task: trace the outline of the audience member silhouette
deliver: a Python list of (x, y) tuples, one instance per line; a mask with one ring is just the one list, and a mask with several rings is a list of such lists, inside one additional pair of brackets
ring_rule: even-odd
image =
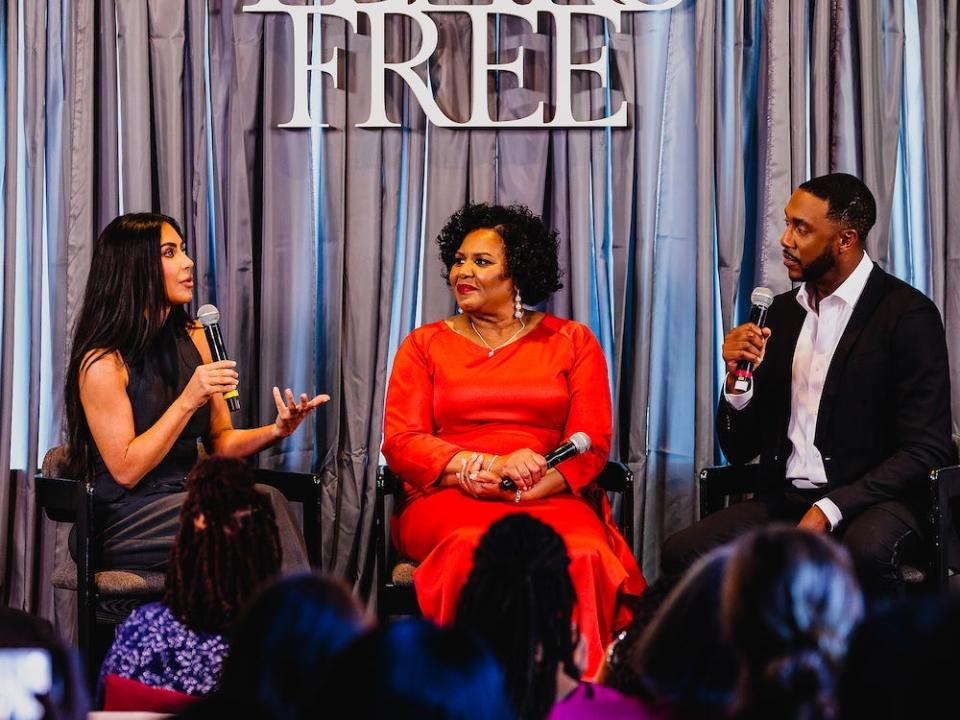
[[(45, 653), (48, 659), (49, 677), (42, 678), (18, 678), (12, 666), (18, 662), (14, 657), (6, 657), (2, 663), (4, 669), (0, 673), (0, 705), (6, 706), (8, 713), (16, 695), (26, 693), (34, 697), (42, 708), (42, 717), (48, 720), (81, 720), (86, 717), (89, 704), (79, 660), (75, 652), (69, 649), (57, 635), (49, 622), (17, 609), (0, 607), (0, 651), (36, 649)], [(40, 685), (49, 687), (49, 691), (35, 696), (31, 689)]]
[(840, 714), (843, 719), (898, 720), (952, 716), (956, 711), (956, 684), (960, 676), (960, 597), (954, 596), (913, 598), (883, 609), (860, 625), (852, 638), (840, 684)]
[(325, 698), (321, 689), (332, 659), (364, 629), (361, 607), (348, 588), (339, 581), (329, 578), (305, 574), (285, 578), (263, 591), (241, 616), (237, 623), (230, 655), (226, 662), (218, 691), (204, 702), (192, 709), (183, 717), (242, 717), (262, 720), (312, 718), (324, 716)]
[(575, 659), (577, 640), (573, 617), (576, 598), (568, 569), (571, 562), (563, 539), (548, 525), (526, 513), (516, 513), (496, 521), (482, 537), (475, 552), (473, 568), (462, 590), (456, 616), (456, 625), (474, 630), (486, 640), (504, 669), (507, 693), (522, 720), (542, 720), (555, 701), (575, 688), (580, 676), (580, 669)]
[(837, 673), (845, 655), (849, 637), (863, 614), (863, 599), (848, 552), (828, 536), (790, 527), (773, 526), (750, 533), (737, 545), (729, 562), (723, 588), (722, 613), (724, 625), (741, 659), (741, 676), (733, 715), (738, 718), (767, 718), (817, 720), (837, 717), (836, 691)]
[(610, 650), (604, 683), (626, 694), (642, 699), (662, 717), (710, 719), (724, 716), (731, 701), (738, 677), (737, 654), (723, 632), (719, 610), (724, 574), (734, 548), (728, 545), (713, 550), (694, 564), (673, 589), (647, 626), (638, 633), (629, 633)]
[(331, 668), (322, 716), (336, 718), (408, 720), (504, 720), (515, 717), (504, 691), (504, 676), (496, 660), (479, 638), (461, 628), (439, 628), (423, 619), (406, 619), (377, 629), (359, 638), (341, 654)]
[(278, 574), (282, 556), (271, 499), (256, 490), (253, 472), (243, 460), (213, 456), (199, 461), (187, 478), (178, 531), (171, 551), (164, 600), (138, 607), (119, 628), (101, 669), (100, 684), (106, 684), (106, 706), (115, 709), (153, 709), (149, 707), (115, 707), (110, 701), (110, 674), (152, 686), (195, 696), (209, 695), (216, 687), (229, 645), (227, 635), (242, 605), (265, 583)]

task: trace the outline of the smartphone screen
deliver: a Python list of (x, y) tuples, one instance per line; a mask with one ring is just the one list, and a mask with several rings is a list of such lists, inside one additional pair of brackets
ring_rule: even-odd
[(50, 694), (52, 683), (52, 672), (50, 655), (46, 650), (32, 648), (0, 649), (0, 720), (40, 720), (44, 715), (44, 708), (36, 697)]

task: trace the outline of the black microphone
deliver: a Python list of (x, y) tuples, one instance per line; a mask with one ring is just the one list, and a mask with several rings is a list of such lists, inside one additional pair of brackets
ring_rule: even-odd
[[(585, 432), (576, 432), (569, 439), (553, 450), (548, 453), (544, 456), (548, 468), (551, 468), (564, 461), (589, 450), (591, 446), (591, 439)], [(500, 488), (504, 490), (515, 490), (516, 486), (511, 478), (502, 478), (500, 484)]]
[[(219, 326), (220, 314), (219, 310), (212, 304), (207, 304), (200, 307), (197, 314), (197, 319), (203, 327), (211, 352), (214, 361), (229, 360)], [(222, 394), (231, 412), (238, 412), (241, 408), (238, 390), (235, 389)]]
[[(760, 329), (764, 327), (768, 310), (774, 299), (774, 293), (767, 287), (756, 287), (751, 294), (751, 301), (752, 305), (748, 322), (755, 323)], [(741, 392), (747, 391), (750, 387), (753, 369), (753, 364), (745, 359), (738, 362), (734, 375), (735, 377), (734, 389)]]

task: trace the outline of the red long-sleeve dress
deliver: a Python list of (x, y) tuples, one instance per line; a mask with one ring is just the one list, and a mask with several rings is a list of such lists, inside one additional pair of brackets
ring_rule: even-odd
[[(420, 563), (413, 576), (417, 597), (424, 615), (441, 623), (452, 622), (459, 593), (470, 571), (474, 551), (481, 536), (494, 521), (513, 512), (526, 512), (549, 524), (564, 538), (571, 558), (571, 574), (577, 597), (577, 622), (587, 650), (587, 676), (595, 674), (614, 629), (626, 624), (630, 616), (617, 603), (618, 591), (638, 596), (646, 584), (631, 552), (614, 525), (605, 498), (603, 520), (578, 493), (594, 479), (607, 460), (611, 435), (611, 407), (606, 366), (602, 350), (587, 326), (546, 314), (539, 325), (519, 340), (488, 356), (488, 352), (440, 321), (415, 329), (397, 350), (387, 395), (383, 452), (390, 467), (405, 481), (405, 500), (393, 522), (394, 541), (402, 555)], [(526, 447), (544, 455), (578, 430), (587, 433), (593, 442), (590, 451), (557, 466), (573, 492), (519, 503), (472, 499), (456, 488), (435, 486), (451, 457), (462, 450), (504, 455)]]

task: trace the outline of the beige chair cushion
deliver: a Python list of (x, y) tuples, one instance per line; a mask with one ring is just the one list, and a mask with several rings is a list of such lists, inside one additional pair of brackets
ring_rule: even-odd
[(396, 586), (413, 586), (413, 573), (416, 569), (417, 565), (411, 562), (406, 561), (402, 561), (393, 567), (391, 575), (392, 582)]
[[(95, 580), (98, 593), (102, 596), (110, 596), (123, 595), (127, 596), (148, 595), (157, 595), (163, 592), (165, 585), (165, 574), (156, 572), (133, 570), (112, 570), (95, 573)], [(53, 586), (60, 589), (77, 590), (77, 584), (76, 569), (64, 565), (55, 569), (52, 579)]]
[(66, 446), (55, 446), (47, 451), (44, 457), (41, 467), (41, 471), (44, 477), (62, 478), (66, 477), (66, 468), (68, 452)]

